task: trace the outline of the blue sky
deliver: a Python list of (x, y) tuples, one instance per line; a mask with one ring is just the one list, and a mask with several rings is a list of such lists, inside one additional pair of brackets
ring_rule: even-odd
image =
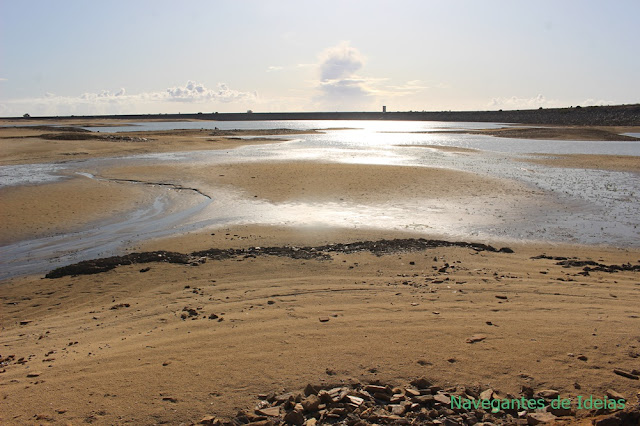
[(386, 104), (389, 110), (441, 110), (510, 109), (640, 102), (640, 1), (518, 1), (514, 0), (382, 1), (249, 1), (67, 1), (0, 0), (0, 116), (90, 114), (267, 111), (376, 111)]

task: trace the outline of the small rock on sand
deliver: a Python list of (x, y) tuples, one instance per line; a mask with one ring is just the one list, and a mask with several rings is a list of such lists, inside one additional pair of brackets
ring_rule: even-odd
[(279, 406), (274, 406), (276, 407), (272, 407), (264, 408), (256, 410), (256, 413), (260, 415), (272, 417), (276, 417), (280, 415), (280, 410)]
[(485, 335), (481, 334), (477, 334), (472, 336), (466, 340), (466, 343), (473, 343), (482, 341), (486, 339), (488, 337)]
[(542, 390), (537, 393), (540, 397), (547, 399), (553, 399), (559, 396), (559, 391), (550, 389), (546, 389), (548, 390)]

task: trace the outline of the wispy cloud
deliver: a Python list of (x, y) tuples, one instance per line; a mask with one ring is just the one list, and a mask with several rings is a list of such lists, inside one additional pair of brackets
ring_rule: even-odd
[(429, 89), (430, 87), (420, 80), (411, 80), (403, 84), (397, 85), (392, 85), (382, 86), (378, 92), (385, 95), (387, 97), (396, 97), (410, 95)]
[(5, 78), (0, 77), (0, 81), (9, 81), (7, 80), (9, 79)]
[(282, 66), (269, 66), (266, 71), (268, 72), (272, 72), (279, 71), (283, 70), (285, 68)]

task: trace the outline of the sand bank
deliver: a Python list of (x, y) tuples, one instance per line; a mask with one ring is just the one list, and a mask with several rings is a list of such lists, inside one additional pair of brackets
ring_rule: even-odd
[[(213, 134), (217, 131), (203, 130), (181, 130), (157, 132), (138, 132), (111, 134), (103, 133), (71, 133), (77, 140), (63, 139), (68, 132), (48, 130), (37, 130), (26, 128), (0, 128), (0, 165), (61, 162), (101, 157), (113, 157), (162, 152), (232, 149), (242, 145), (277, 142), (277, 139), (241, 139), (236, 136), (259, 135), (259, 136), (283, 134), (275, 130), (222, 132), (219, 136)], [(309, 133), (309, 131), (293, 131), (289, 130), (286, 135)], [(51, 135), (60, 137), (60, 139), (51, 139)], [(48, 135), (49, 139), (41, 138), (43, 134)]]
[(109, 219), (150, 203), (158, 192), (148, 188), (94, 180), (83, 177), (76, 177), (65, 181), (43, 185), (15, 186), (0, 188), (0, 197), (2, 201), (0, 208), (2, 219), (0, 223), (0, 245), (25, 239), (48, 236), (73, 231), (99, 221)]
[(163, 165), (114, 167), (102, 171), (103, 177), (116, 178), (128, 177), (134, 179), (147, 180), (156, 176), (184, 181), (192, 185), (208, 188), (222, 187), (233, 190), (241, 190), (246, 197), (253, 197), (274, 202), (297, 201), (329, 202), (348, 201), (362, 203), (372, 203), (410, 198), (446, 198), (491, 195), (507, 195), (528, 194), (534, 192), (515, 182), (485, 177), (471, 173), (439, 168), (308, 162), (271, 162), (267, 163), (243, 163), (205, 166), (195, 165)]

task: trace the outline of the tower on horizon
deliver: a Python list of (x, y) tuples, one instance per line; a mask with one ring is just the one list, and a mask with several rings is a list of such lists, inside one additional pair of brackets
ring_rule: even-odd
[(386, 113), (386, 106), (383, 106), (382, 108), (382, 112), (385, 113)]

